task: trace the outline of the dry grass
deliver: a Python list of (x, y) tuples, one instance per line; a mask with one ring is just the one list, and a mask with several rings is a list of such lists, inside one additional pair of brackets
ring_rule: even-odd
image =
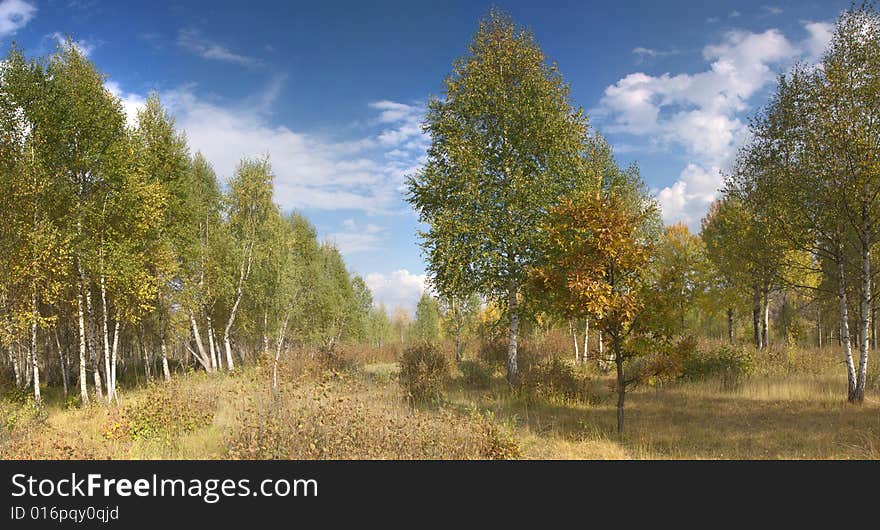
[(545, 459), (802, 459), (880, 459), (880, 381), (875, 362), (865, 403), (851, 406), (844, 399), (845, 377), (835, 351), (772, 351), (757, 358), (758, 373), (731, 390), (715, 379), (638, 388), (627, 396), (625, 436), (619, 438), (615, 431), (615, 406), (610, 377), (589, 367), (575, 367), (575, 375), (589, 387), (590, 400), (511, 393), (498, 370), (487, 388), (474, 387), (457, 371), (438, 406), (413, 408), (406, 404), (397, 381), (398, 366), (392, 360), (365, 364), (366, 352), (357, 353), (358, 363), (326, 359), (314, 351), (288, 355), (281, 369), (282, 386), (277, 393), (270, 390), (271, 372), (264, 364), (230, 375), (189, 374), (150, 389), (141, 388), (122, 394), (120, 407), (68, 408), (56, 400), (44, 413), (20, 403), (0, 400), (0, 458), (173, 459), (233, 458), (483, 458), (518, 456)]

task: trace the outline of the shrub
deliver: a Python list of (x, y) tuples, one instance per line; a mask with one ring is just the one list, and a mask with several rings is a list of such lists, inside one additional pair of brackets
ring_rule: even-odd
[(212, 391), (192, 392), (178, 384), (151, 383), (148, 391), (149, 399), (141, 400), (125, 406), (119, 412), (110, 415), (103, 436), (108, 439), (157, 439), (168, 441), (175, 437), (208, 425), (213, 421), (218, 396)]
[(520, 390), (529, 398), (541, 398), (551, 400), (575, 400), (590, 401), (590, 395), (587, 378), (577, 374), (570, 364), (556, 357), (552, 357), (542, 361), (534, 361), (526, 355), (525, 362), (521, 364), (520, 375)]
[(399, 380), (408, 401), (412, 403), (435, 403), (440, 401), (444, 384), (448, 376), (448, 365), (446, 357), (438, 350), (436, 346), (428, 343), (423, 343), (405, 349), (400, 358), (400, 367)]
[(458, 362), (458, 367), (461, 372), (463, 384), (467, 387), (477, 389), (486, 389), (490, 387), (492, 373), (494, 371), (492, 367), (481, 361), (477, 360), (466, 360)]
[(485, 340), (480, 343), (478, 351), (478, 359), (484, 363), (491, 366), (502, 368), (506, 366), (508, 351), (507, 340), (495, 339), (497, 340)]
[(747, 350), (738, 348), (728, 345), (724, 345), (719, 347), (703, 351), (696, 349), (683, 358), (681, 365), (681, 379), (692, 381), (719, 378), (724, 388), (729, 389), (735, 388), (747, 377), (753, 374), (755, 370), (755, 363), (752, 353)]

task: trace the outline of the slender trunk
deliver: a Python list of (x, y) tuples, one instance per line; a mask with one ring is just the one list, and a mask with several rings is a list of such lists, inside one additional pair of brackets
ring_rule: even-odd
[(507, 377), (508, 383), (512, 386), (516, 386), (518, 382), (517, 351), (517, 346), (519, 319), (517, 304), (517, 287), (515, 282), (511, 281), (508, 289), (509, 333), (509, 339), (507, 365)]
[(207, 326), (207, 330), (211, 360), (212, 366), (215, 366), (215, 371), (220, 369), (223, 367), (220, 364), (220, 357), (218, 357), (216, 344), (212, 322), (212, 320), (209, 311), (206, 317)]
[(230, 371), (234, 370), (234, 363), (232, 353), (230, 334), (235, 320), (237, 311), (243, 296), (243, 289), (244, 283), (248, 276), (250, 271), (252, 259), (251, 249), (249, 249), (246, 259), (242, 262), (236, 293), (236, 297), (230, 312), (228, 320), (224, 329), (224, 346), (227, 365), (227, 369)]
[(625, 383), (623, 367), (623, 358), (621, 354), (620, 341), (619, 335), (612, 335), (613, 346), (615, 359), (617, 382), (617, 392), (618, 396), (617, 405), (617, 430), (619, 437), (624, 433), (624, 419)]
[(77, 290), (77, 317), (79, 344), (79, 377), (80, 383), (81, 401), (83, 405), (89, 405), (89, 399), (87, 389), (86, 364), (86, 338), (84, 314), (83, 291), (82, 279), (80, 279)]
[(264, 308), (263, 323), (262, 339), (263, 345), (263, 352), (264, 356), (268, 356), (269, 352), (269, 341), (268, 318), (268, 308)]
[(59, 358), (65, 401), (68, 397), (68, 374), (65, 359), (64, 353), (62, 349), (59, 337), (58, 338), (57, 327), (55, 327), (53, 331), (54, 336)]
[(15, 383), (16, 388), (20, 388), (22, 383), (20, 364), (16, 354), (12, 346), (10, 346), (7, 350), (8, 357), (12, 366), (14, 375)]
[(753, 302), (753, 327), (755, 348), (759, 350), (763, 347), (762, 339), (760, 329), (760, 315), (761, 297), (759, 288), (755, 286)]
[(207, 354), (203, 344), (196, 320), (193, 312), (189, 311), (191, 330), (197, 346), (197, 355), (201, 364), (204, 366), (209, 373), (214, 371), (214, 365), (209, 355)]
[(867, 208), (863, 205), (864, 241), (862, 247), (862, 285), (860, 291), (860, 315), (859, 362), (855, 392), (852, 401), (858, 403), (863, 403), (866, 383), (869, 341), (870, 307), (871, 292), (870, 233), (870, 226), (867, 220)]
[(278, 385), (278, 365), (286, 333), (289, 316), (289, 311), (284, 318), (278, 334), (276, 345), (276, 350), (273, 365), (273, 389), (277, 391)]
[(569, 318), (568, 323), (570, 335), (573, 341), (574, 351), (574, 358), (576, 363), (580, 361), (579, 345), (578, 338), (571, 318), (570, 320)]
[(734, 312), (733, 308), (727, 308), (727, 328), (728, 342), (732, 344), (734, 341), (733, 326)]
[(588, 345), (590, 326), (590, 322), (589, 317), (585, 317), (585, 327), (584, 340), (581, 358), (581, 363), (585, 364), (588, 352)]
[(856, 380), (855, 369), (852, 356), (851, 343), (849, 329), (849, 320), (846, 288), (845, 265), (842, 256), (838, 256), (838, 291), (840, 318), (840, 327), (839, 340), (844, 349), (844, 358), (847, 369), (848, 387), (848, 400), (852, 402), (855, 395), (856, 385)]
[(763, 291), (763, 302), (762, 315), (761, 332), (763, 349), (769, 347), (769, 290), (765, 288)]
[(114, 329), (111, 353), (111, 361), (110, 380), (109, 387), (112, 391), (112, 398), (118, 405), (117, 384), (117, 359), (120, 328), (120, 323), (118, 319), (114, 322)]
[(607, 362), (604, 357), (604, 346), (603, 333), (601, 329), (598, 332), (597, 341), (598, 339), (598, 364), (601, 371), (607, 371), (608, 367)]
[(103, 395), (101, 373), (98, 358), (95, 331), (94, 313), (93, 309), (91, 287), (86, 288), (86, 303), (87, 321), (89, 334), (88, 348), (89, 346), (89, 356), (92, 363), (96, 400), (99, 402), (103, 401)]
[(103, 272), (100, 277), (100, 291), (102, 306), (102, 330), (103, 346), (104, 368), (104, 379), (107, 385), (107, 398), (109, 404), (114, 400), (110, 363), (110, 349), (109, 340), (108, 317), (108, 310), (106, 293), (105, 278)]
[(30, 342), (30, 351), (31, 365), (33, 373), (33, 383), (34, 397), (35, 401), (38, 405), (42, 405), (41, 397), (39, 365), (37, 346), (38, 316), (36, 293), (35, 288), (31, 295), (32, 313), (31, 333)]

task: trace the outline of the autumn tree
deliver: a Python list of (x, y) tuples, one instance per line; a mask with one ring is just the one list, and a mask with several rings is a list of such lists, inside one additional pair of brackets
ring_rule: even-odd
[(640, 210), (629, 209), (619, 195), (597, 192), (587, 192), (563, 198), (560, 204), (551, 209), (543, 229), (546, 233), (545, 262), (533, 270), (533, 281), (539, 286), (543, 285), (548, 292), (556, 291), (555, 298), (559, 304), (570, 307), (581, 307), (587, 312), (595, 316), (597, 326), (609, 337), (616, 367), (617, 427), (619, 434), (624, 430), (624, 407), (626, 388), (640, 379), (639, 375), (626, 370), (628, 361), (641, 353), (628, 343), (634, 322), (642, 310), (641, 287), (649, 260), (650, 242), (640, 235), (646, 222), (654, 212), (652, 203), (646, 203)]

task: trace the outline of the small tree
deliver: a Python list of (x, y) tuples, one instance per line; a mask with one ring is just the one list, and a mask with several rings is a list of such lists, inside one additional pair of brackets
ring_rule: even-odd
[(617, 375), (617, 431), (622, 434), (624, 426), (624, 404), (626, 388), (638, 380), (638, 374), (626, 373), (627, 361), (638, 354), (638, 349), (629, 347), (627, 341), (643, 305), (640, 294), (643, 277), (649, 258), (649, 243), (640, 235), (644, 224), (653, 213), (653, 204), (634, 210), (627, 208), (619, 195), (597, 192), (585, 192), (562, 200), (558, 206), (550, 210), (544, 229), (546, 236), (545, 254), (546, 262), (532, 271), (534, 284), (553, 295), (553, 300), (566, 312), (577, 306), (595, 316), (597, 326), (610, 338)]
[(412, 340), (419, 342), (427, 342), (432, 343), (437, 341), (440, 336), (440, 309), (439, 304), (436, 299), (432, 297), (427, 293), (424, 292), (417, 305), (415, 315), (415, 320), (410, 331)]

